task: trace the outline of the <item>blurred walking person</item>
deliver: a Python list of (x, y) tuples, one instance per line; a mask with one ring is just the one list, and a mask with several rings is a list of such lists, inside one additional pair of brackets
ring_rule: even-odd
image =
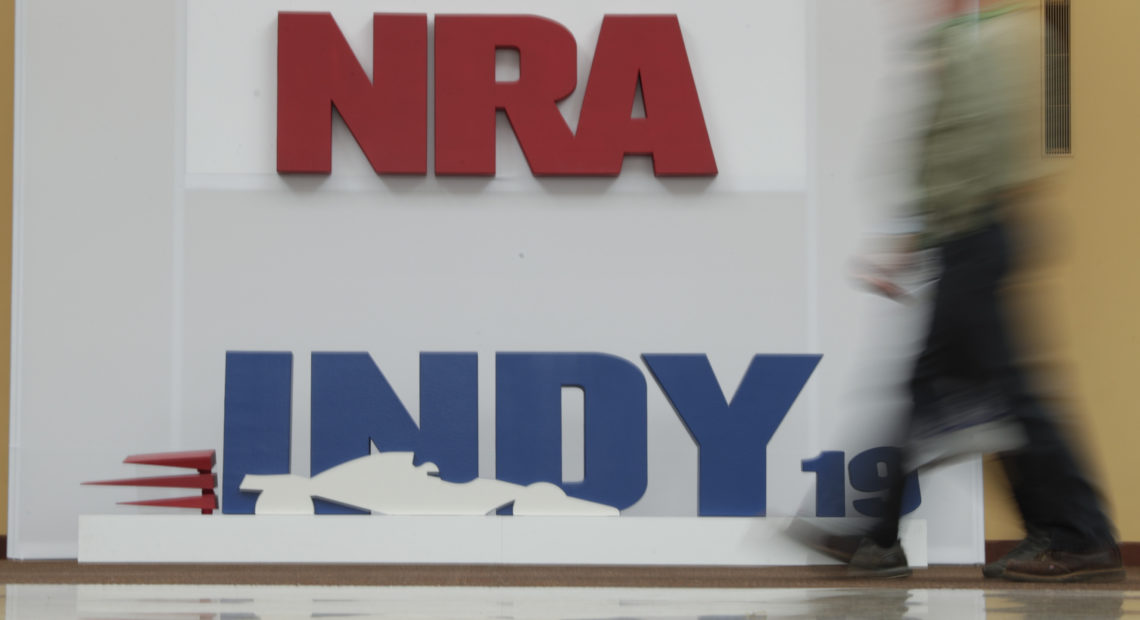
[[(922, 130), (914, 215), (920, 223), (915, 233), (898, 238), (900, 255), (931, 247), (939, 253), (940, 269), (923, 348), (917, 357), (908, 386), (911, 402), (903, 459), (907, 470), (892, 483), (883, 516), (871, 531), (849, 536), (825, 536), (813, 541), (816, 548), (848, 563), (852, 575), (898, 577), (911, 574), (898, 535), (904, 476), (911, 471), (964, 453), (999, 452), (1028, 535), (1011, 553), (983, 568), (984, 575), (1022, 581), (1116, 581), (1125, 576), (1113, 529), (1099, 498), (1052, 413), (1035, 395), (1015, 350), (1002, 287), (1015, 262), (1016, 232), (1008, 213), (1014, 205), (1034, 200), (1034, 191), (1044, 178), (1040, 125), (1041, 16), (1032, 5), (981, 0), (943, 0), (946, 20), (929, 37), (932, 97), (927, 125)], [(878, 292), (898, 299), (906, 294), (893, 280), (897, 265), (883, 264), (867, 269), (860, 279)]]

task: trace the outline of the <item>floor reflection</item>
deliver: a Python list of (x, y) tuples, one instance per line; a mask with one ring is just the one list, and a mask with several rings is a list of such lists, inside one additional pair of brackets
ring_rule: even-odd
[(1140, 617), (1140, 592), (1088, 591), (1059, 589), (1055, 590), (1025, 590), (988, 594), (986, 598), (988, 618), (1025, 618), (1029, 619), (1048, 618), (1079, 618), (1093, 620), (1119, 619), (1125, 615)]
[(1047, 589), (988, 592), (977, 590), (829, 589), (666, 589), (365, 587), (65, 585), (4, 585), (3, 617), (24, 620), (112, 620), (265, 620), (283, 618), (437, 619), (554, 620), (721, 620), (870, 618), (919, 620), (924, 619), (1104, 619), (1140, 615), (1140, 592)]

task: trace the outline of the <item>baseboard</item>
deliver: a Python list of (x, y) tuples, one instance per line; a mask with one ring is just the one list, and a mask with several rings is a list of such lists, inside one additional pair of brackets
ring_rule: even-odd
[[(1013, 540), (991, 540), (985, 542), (985, 557), (987, 562), (993, 561), (1011, 551), (1019, 541)], [(1121, 542), (1120, 546), (1123, 563), (1127, 566), (1140, 566), (1140, 542)]]
[[(985, 558), (988, 563), (1011, 551), (1019, 541), (1009, 540), (992, 540), (985, 543)], [(1120, 545), (1123, 561), (1126, 566), (1140, 566), (1140, 542), (1122, 542)], [(0, 559), (7, 559), (7, 535), (0, 535)]]
[[(564, 565), (661, 566), (789, 566), (834, 563), (823, 555), (795, 542), (786, 534), (791, 518), (703, 517), (604, 517), (388, 516), (373, 519), (347, 515), (280, 515), (276, 516), (164, 514), (120, 515), (80, 515), (78, 522), (78, 562), (83, 563), (207, 563), (228, 564), (268, 563)], [(911, 566), (928, 567), (926, 520), (908, 518), (899, 530)]]

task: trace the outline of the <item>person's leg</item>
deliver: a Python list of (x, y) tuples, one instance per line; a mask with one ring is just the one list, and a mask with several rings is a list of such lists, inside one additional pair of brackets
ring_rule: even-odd
[[(794, 523), (788, 532), (791, 537), (812, 548), (847, 564), (851, 573), (865, 577), (902, 577), (910, 574), (906, 556), (899, 543), (898, 532), (904, 493), (904, 482), (909, 472), (900, 472), (898, 467), (887, 467), (888, 475), (894, 476), (888, 483), (888, 489), (883, 499), (883, 513), (871, 529), (834, 533), (825, 531), (805, 522)], [(945, 290), (945, 280), (940, 278), (937, 284), (922, 351), (917, 356), (907, 385), (912, 401), (904, 427), (914, 426), (914, 420), (933, 414), (937, 398), (937, 381), (943, 373), (942, 368), (953, 354), (952, 317), (956, 304), (954, 290)]]
[(1009, 261), (1009, 244), (1003, 227), (995, 226), (981, 234), (971, 237), (970, 262), (966, 270), (977, 286), (971, 286), (962, 297), (968, 301), (960, 316), (965, 322), (963, 333), (989, 388), (995, 391), (1011, 417), (1021, 425), (1028, 442), (1023, 448), (1007, 455), (1004, 462), (1027, 531), (1042, 535), (1048, 547), (1030, 557), (1009, 558), (998, 575), (1006, 579), (1026, 581), (1052, 581), (1121, 580), (1124, 574), (1111, 523), (1102, 509), (1098, 494), (1078, 463), (1068, 442), (1048, 410), (1032, 393), (1019, 357), (1012, 345), (1010, 326), (1001, 295), (1001, 286)]
[[(940, 384), (957, 364), (963, 354), (959, 350), (960, 337), (956, 332), (960, 322), (956, 317), (961, 305), (961, 287), (953, 265), (947, 265), (944, 258), (942, 274), (937, 282), (923, 347), (916, 358), (907, 385), (910, 401), (906, 426), (910, 429), (927, 424), (939, 415)], [(897, 542), (904, 495), (905, 479), (910, 472), (897, 468), (887, 468), (893, 477), (889, 482), (883, 505), (883, 513), (867, 536), (879, 546), (886, 548)], [(906, 453), (907, 446), (903, 446), (904, 454), (903, 463), (907, 462)]]
[(1039, 401), (1029, 398), (1014, 407), (1013, 414), (1024, 426), (1030, 443), (1025, 448), (1003, 457), (1003, 465), (1017, 504), (1027, 528), (1042, 532), (1050, 541), (1049, 548), (1071, 552), (1086, 552), (1116, 545), (1113, 528), (1103, 510), (1100, 495), (1084, 473), (1063, 433), (1059, 431), (1051, 415)]
[(1003, 464), (1027, 530), (1042, 532), (1050, 541), (1050, 548), (1078, 552), (1101, 548), (1113, 543), (1112, 528), (1100, 505), (1100, 498), (1080, 467), (1068, 442), (1057, 426), (1053, 416), (1031, 391), (1023, 368), (1014, 348), (1000, 288), (1009, 262), (1009, 244), (1003, 227), (995, 226), (974, 239), (975, 247), (969, 249), (976, 260), (971, 263), (970, 274), (977, 285), (969, 287), (960, 317), (966, 324), (962, 331), (986, 380), (1006, 406), (1010, 416), (1020, 423), (1028, 441), (1025, 447), (1003, 456)]

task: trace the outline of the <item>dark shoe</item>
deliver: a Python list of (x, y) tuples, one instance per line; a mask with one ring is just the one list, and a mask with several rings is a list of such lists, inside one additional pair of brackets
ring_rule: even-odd
[(827, 531), (803, 519), (795, 519), (787, 529), (786, 534), (795, 541), (838, 561), (846, 563), (850, 562), (864, 536), (860, 534), (839, 534)]
[(1031, 560), (1040, 553), (1047, 550), (1049, 546), (1049, 537), (1044, 533), (1031, 532), (1009, 552), (1000, 558), (983, 566), (982, 573), (985, 578), (997, 578), (1002, 576), (1009, 562), (1013, 560)]
[(828, 535), (819, 539), (809, 546), (814, 549), (832, 558), (845, 563), (851, 562), (859, 547), (860, 543), (864, 537), (860, 535)]
[(910, 576), (912, 572), (910, 568), (904, 551), (898, 541), (889, 547), (881, 547), (869, 538), (863, 538), (848, 563), (848, 575), (857, 578), (898, 578)]
[(1126, 574), (1118, 547), (1113, 547), (1090, 553), (1075, 553), (1053, 550), (1046, 550), (1029, 559), (1009, 560), (1001, 577), (1013, 581), (1062, 583), (1069, 582), (1111, 582), (1124, 581)]

